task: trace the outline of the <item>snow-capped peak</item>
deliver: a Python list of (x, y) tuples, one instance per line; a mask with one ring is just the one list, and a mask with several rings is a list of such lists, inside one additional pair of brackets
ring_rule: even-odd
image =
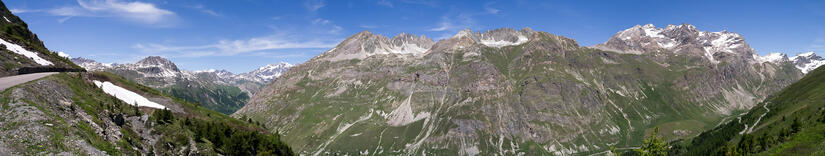
[(797, 55), (790, 58), (790, 59), (794, 60), (798, 57), (807, 57), (816, 56), (816, 54), (812, 51), (808, 51), (810, 52), (801, 53), (797, 54)]
[(789, 59), (793, 61), (794, 65), (804, 73), (807, 73), (825, 64), (825, 59), (819, 56), (815, 53), (811, 51), (811, 52), (802, 53), (795, 55)]
[(782, 53), (770, 53), (764, 56), (761, 56), (754, 54), (754, 58), (760, 63), (771, 62), (775, 63), (789, 60), (786, 54)]
[(711, 63), (718, 63), (719, 61), (716, 54), (722, 52), (737, 55), (751, 56), (755, 52), (745, 42), (743, 37), (739, 34), (727, 31), (711, 32), (697, 30), (695, 26), (689, 24), (673, 25), (669, 25), (663, 28), (658, 28), (652, 24), (646, 24), (644, 25), (637, 25), (619, 32), (604, 43), (593, 46), (596, 48), (613, 51), (636, 54), (659, 51), (663, 49), (669, 51), (677, 53), (687, 53), (707, 58)]
[(133, 68), (139, 68), (136, 70), (142, 71), (146, 77), (175, 77), (181, 74), (181, 72), (175, 64), (171, 61), (162, 57), (158, 56), (149, 56), (139, 61), (134, 64)]
[(469, 29), (464, 29), (460, 31), (457, 34), (450, 38), (456, 38), (467, 37), (471, 37), (472, 39), (473, 35), (473, 31)]
[(239, 75), (243, 78), (256, 81), (260, 81), (267, 82), (272, 80), (280, 76), (286, 72), (289, 68), (293, 67), (293, 65), (289, 63), (285, 62), (280, 62), (276, 64), (269, 64), (247, 73), (246, 73)]
[(211, 73), (217, 71), (216, 69), (202, 69), (204, 70), (199, 70), (193, 71), (196, 73)]
[(480, 34), (479, 37), (479, 43), (486, 46), (491, 47), (499, 48), (507, 46), (519, 45), (529, 41), (528, 35), (533, 31), (528, 28), (522, 29), (521, 31), (517, 31), (513, 29), (507, 28), (502, 29), (497, 29), (488, 31)]

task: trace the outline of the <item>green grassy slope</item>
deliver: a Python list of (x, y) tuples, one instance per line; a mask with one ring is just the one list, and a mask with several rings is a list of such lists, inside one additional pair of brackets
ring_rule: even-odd
[(183, 99), (187, 101), (196, 102), (211, 110), (226, 114), (231, 114), (245, 105), (249, 98), (249, 95), (238, 88), (234, 86), (217, 84), (209, 86), (203, 86), (199, 87), (183, 84), (178, 84), (158, 89), (174, 97)]
[[(311, 60), (295, 67), (256, 94), (246, 106), (233, 115), (245, 115), (279, 129), (296, 152), (305, 154), (326, 153), (352, 154), (356, 153), (397, 154), (464, 154), (476, 152), (506, 155), (561, 155), (602, 153), (611, 147), (624, 148), (638, 147), (642, 142), (643, 136), (657, 126), (661, 128), (666, 140), (672, 140), (692, 137), (712, 127), (732, 114), (738, 114), (735, 102), (748, 103), (752, 99), (759, 99), (798, 79), (799, 73), (789, 64), (778, 67), (772, 64), (752, 64), (742, 61), (708, 65), (702, 57), (663, 52), (639, 55), (619, 53), (578, 46), (574, 40), (546, 33), (538, 33), (534, 39), (524, 44), (497, 48), (480, 46), (454, 50), (432, 51), (418, 59), (411, 61), (388, 56), (376, 56), (358, 60), (334, 61)], [(401, 125), (389, 124), (398, 119), (387, 114), (406, 111), (399, 106), (409, 102), (411, 111), (401, 114), (413, 118), (423, 114), (425, 118)], [(774, 77), (761, 78), (762, 74), (757, 68), (777, 68)]]
[[(179, 99), (173, 98), (158, 91), (135, 83), (109, 73), (98, 72), (96, 73), (62, 73), (13, 87), (2, 92), (0, 126), (4, 127), (0, 134), (0, 154), (27, 155), (66, 153), (85, 155), (94, 155), (102, 153), (113, 155), (140, 155), (144, 154), (173, 155), (195, 154), (200, 155), (253, 155), (257, 154), (270, 155), (293, 155), (287, 145), (280, 140), (280, 135), (267, 132), (252, 120), (242, 121)], [(138, 108), (127, 104), (107, 94), (92, 84), (91, 80), (107, 81), (142, 95), (153, 101), (166, 105), (171, 110), (159, 110), (147, 108)]]
[[(683, 155), (705, 155), (709, 154), (722, 155), (825, 155), (825, 68), (821, 67), (809, 73), (802, 79), (770, 97), (742, 117), (741, 121), (735, 120), (709, 131), (705, 132), (693, 139), (676, 143), (673, 152)], [(760, 122), (753, 126), (758, 121)]]

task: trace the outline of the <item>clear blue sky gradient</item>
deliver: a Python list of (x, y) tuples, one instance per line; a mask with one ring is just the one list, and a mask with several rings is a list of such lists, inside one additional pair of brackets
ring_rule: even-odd
[(505, 27), (516, 28), (525, 27), (573, 38), (581, 45), (588, 46), (604, 42), (615, 33), (633, 26), (651, 23), (659, 27), (673, 24), (690, 23), (705, 31), (719, 31), (726, 30), (742, 34), (757, 53), (782, 52), (791, 55), (808, 51), (825, 52), (825, 1), (633, 1), (447, 1), (407, 0), (314, 0), (302, 1), (236, 0), (139, 0), (5, 0), (6, 5), (29, 24), (30, 28), (53, 50), (66, 52), (75, 57), (85, 57), (105, 62), (123, 63), (136, 61), (146, 56), (157, 55), (169, 58), (182, 68), (190, 70), (209, 69), (226, 69), (235, 73), (246, 72), (263, 65), (280, 62), (301, 63), (325, 51), (352, 34), (366, 30), (387, 36), (394, 36), (403, 32), (427, 36), (436, 40), (450, 36), (465, 28), (480, 31)]

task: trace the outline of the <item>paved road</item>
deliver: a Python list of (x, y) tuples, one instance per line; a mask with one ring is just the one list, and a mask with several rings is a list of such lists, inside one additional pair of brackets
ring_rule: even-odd
[(12, 76), (4, 77), (0, 77), (0, 91), (2, 91), (10, 87), (30, 81), (45, 77), (50, 75), (57, 74), (57, 72), (48, 72), (44, 73), (37, 73), (21, 75)]

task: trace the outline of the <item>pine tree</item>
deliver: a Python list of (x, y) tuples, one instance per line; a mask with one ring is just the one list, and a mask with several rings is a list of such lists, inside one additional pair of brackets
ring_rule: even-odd
[(668, 146), (669, 145), (665, 142), (663, 137), (659, 137), (659, 128), (655, 127), (653, 131), (648, 138), (643, 139), (643, 144), (641, 148), (639, 149), (635, 149), (636, 152), (643, 156), (662, 156), (667, 155)]

